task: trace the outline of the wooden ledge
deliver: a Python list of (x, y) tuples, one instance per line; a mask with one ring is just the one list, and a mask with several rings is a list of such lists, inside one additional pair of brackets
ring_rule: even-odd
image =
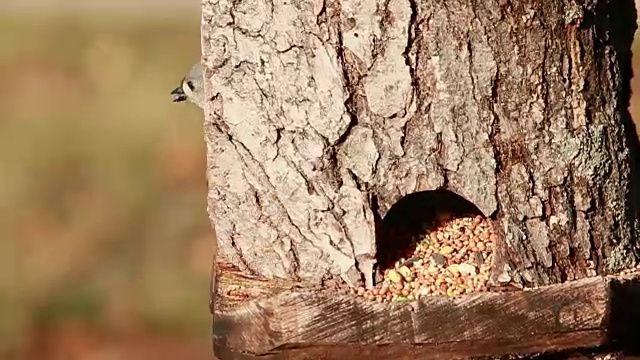
[[(269, 297), (245, 302), (233, 307), (217, 308), (214, 315), (214, 352), (221, 359), (331, 359), (444, 359), (521, 354), (545, 353), (607, 345), (613, 340), (612, 335), (625, 332), (612, 328), (612, 304), (631, 307), (640, 299), (640, 291), (630, 291), (626, 283), (638, 284), (633, 278), (611, 277), (595, 277), (540, 288), (508, 293), (483, 293), (454, 298), (433, 297), (414, 302), (382, 304), (347, 295), (338, 295), (334, 292), (297, 289), (284, 291)], [(625, 301), (616, 300), (615, 293), (625, 293)], [(620, 321), (631, 314), (618, 312)]]

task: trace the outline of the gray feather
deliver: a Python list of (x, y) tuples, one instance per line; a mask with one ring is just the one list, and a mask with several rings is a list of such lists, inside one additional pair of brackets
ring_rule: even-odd
[(204, 108), (204, 65), (197, 63), (192, 66), (189, 72), (182, 80), (180, 86), (172, 90), (171, 95), (174, 102), (181, 102), (187, 100), (195, 104), (200, 108)]

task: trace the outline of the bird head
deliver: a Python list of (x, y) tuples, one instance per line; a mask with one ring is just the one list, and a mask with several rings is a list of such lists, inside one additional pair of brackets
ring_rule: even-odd
[(198, 64), (193, 65), (188, 74), (181, 80), (181, 84), (173, 90), (171, 92), (173, 102), (178, 102), (189, 101), (202, 108), (204, 107), (204, 88), (203, 67), (199, 62)]

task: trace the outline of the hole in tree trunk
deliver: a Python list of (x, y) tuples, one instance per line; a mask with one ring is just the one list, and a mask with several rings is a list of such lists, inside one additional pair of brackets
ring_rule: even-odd
[(484, 215), (474, 204), (463, 197), (449, 190), (439, 189), (438, 190), (424, 191), (409, 194), (403, 197), (392, 206), (379, 224), (376, 238), (377, 254), (377, 262), (382, 269), (393, 268), (393, 264), (402, 258), (408, 258), (415, 249), (416, 243), (430, 233), (454, 219), (473, 217), (474, 218), (479, 216), (484, 219)]
[[(350, 290), (352, 294), (380, 302), (410, 301), (427, 296), (456, 296), (488, 290), (491, 267), (494, 257), (493, 248), (497, 238), (489, 221), (474, 204), (459, 195), (447, 190), (442, 189), (413, 193), (402, 198), (391, 207), (383, 219), (378, 218), (376, 222), (376, 237), (378, 269), (381, 270), (374, 289), (359, 288)], [(374, 210), (377, 205), (375, 197), (373, 203)]]

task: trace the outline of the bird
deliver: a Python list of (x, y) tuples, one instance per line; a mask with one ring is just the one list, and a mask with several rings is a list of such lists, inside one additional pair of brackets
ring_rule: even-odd
[(186, 100), (191, 102), (203, 109), (205, 96), (204, 91), (204, 68), (202, 64), (198, 63), (192, 66), (188, 74), (182, 78), (180, 86), (171, 91), (173, 102), (182, 102)]

